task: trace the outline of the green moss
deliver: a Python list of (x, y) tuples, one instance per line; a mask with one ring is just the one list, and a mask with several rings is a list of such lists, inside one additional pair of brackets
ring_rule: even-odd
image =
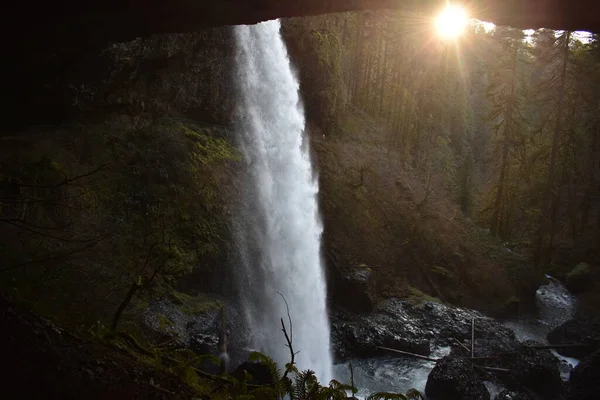
[(520, 305), (521, 302), (519, 298), (515, 296), (512, 296), (506, 300), (504, 304), (503, 311), (507, 313), (514, 313), (518, 312)]
[(194, 141), (195, 143), (192, 155), (194, 162), (199, 164), (205, 166), (224, 161), (238, 161), (240, 158), (240, 153), (227, 140), (211, 136), (206, 130), (196, 131), (187, 126), (182, 125), (181, 128), (185, 137)]
[(437, 298), (429, 295), (412, 286), (409, 285), (408, 288), (408, 300), (416, 304), (419, 304), (426, 301), (435, 302), (439, 302), (441, 301)]
[(365, 264), (363, 263), (359, 264), (358, 263), (357, 268), (359, 268), (365, 270), (369, 272), (372, 272), (372, 269)]
[(442, 277), (448, 279), (452, 279), (454, 278), (454, 274), (441, 266), (433, 265), (430, 269), (431, 272), (440, 277)]
[(587, 289), (593, 283), (594, 279), (591, 266), (586, 263), (581, 263), (576, 266), (567, 274), (566, 281), (566, 285), (569, 290), (573, 293), (580, 293)]
[(175, 304), (180, 311), (187, 315), (197, 315), (209, 311), (218, 309), (222, 306), (221, 302), (204, 295), (194, 296), (184, 293), (176, 291), (172, 291), (169, 295), (170, 300)]
[(161, 314), (161, 315), (157, 316), (159, 317), (159, 325), (161, 329), (172, 327), (174, 324), (169, 318)]
[(586, 276), (590, 275), (591, 271), (590, 265), (586, 263), (580, 263), (571, 271), (567, 274), (567, 279), (575, 279)]

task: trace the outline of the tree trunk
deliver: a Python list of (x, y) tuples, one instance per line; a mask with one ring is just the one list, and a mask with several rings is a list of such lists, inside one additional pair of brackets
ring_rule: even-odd
[[(564, 45), (563, 59), (560, 80), (560, 84), (556, 109), (556, 119), (554, 127), (549, 169), (545, 192), (545, 205), (540, 218), (536, 240), (536, 248), (534, 256), (534, 260), (537, 270), (541, 272), (542, 266), (545, 261), (541, 259), (545, 249), (545, 238), (548, 230), (550, 230), (555, 223), (552, 217), (553, 211), (555, 208), (555, 175), (557, 156), (562, 128), (561, 123), (562, 112), (565, 94), (565, 86), (567, 67), (569, 56), (569, 45), (571, 32), (567, 32)], [(551, 235), (553, 238), (553, 231)]]
[(383, 115), (385, 91), (385, 84), (387, 77), (387, 42), (384, 37), (383, 52), (383, 59), (381, 76), (380, 83), (380, 95), (379, 108), (378, 113), (381, 118)]
[(120, 318), (123, 312), (127, 306), (130, 302), (137, 291), (141, 286), (136, 282), (132, 284), (125, 297), (117, 309), (113, 318), (111, 325), (111, 331), (116, 331)]
[(519, 45), (515, 43), (515, 51), (513, 57), (513, 61), (511, 81), (510, 91), (506, 109), (505, 122), (503, 133), (503, 149), (502, 154), (501, 169), (498, 187), (498, 191), (495, 199), (494, 212), (490, 228), (492, 235), (497, 236), (500, 230), (502, 215), (503, 201), (508, 167), (509, 137), (512, 136), (512, 115), (515, 104), (517, 72), (518, 56)]

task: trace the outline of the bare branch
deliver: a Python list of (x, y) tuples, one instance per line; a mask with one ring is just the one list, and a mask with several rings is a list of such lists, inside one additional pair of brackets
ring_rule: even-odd
[[(29, 228), (20, 224), (23, 222), (18, 223), (5, 219), (0, 221), (24, 230), (41, 236), (46, 237), (64, 242), (73, 243), (87, 243), (95, 240), (99, 238), (99, 236), (94, 237), (87, 239), (68, 239), (38, 231), (34, 229)], [(50, 229), (49, 227), (45, 229)]]
[(429, 198), (429, 197), (433, 191), (433, 189), (431, 186), (432, 174), (430, 174), (428, 180), (426, 191), (425, 195), (423, 199), (417, 206), (417, 211), (419, 211), (427, 202)]
[(73, 225), (71, 224), (49, 227), (51, 226), (43, 226), (34, 224), (23, 219), (17, 218), (0, 218), (0, 222), (2, 222), (13, 225), (16, 223), (17, 224), (26, 225), (29, 227), (37, 229), (50, 230), (58, 230), (65, 229)]
[(77, 253), (91, 248), (99, 243), (103, 240), (111, 236), (118, 228), (118, 226), (112, 230), (102, 235), (97, 236), (94, 240), (90, 242), (86, 245), (69, 251), (41, 259), (34, 260), (14, 265), (0, 269), (0, 272), (3, 272), (30, 265), (43, 264), (52, 261), (58, 261), (62, 259)]
[(287, 301), (283, 294), (278, 291), (277, 293), (281, 296), (286, 306), (286, 310), (289, 322), (290, 330), (290, 341), (294, 340), (293, 339), (293, 330), (292, 321), (289, 309), (289, 306)]
[(57, 184), (49, 185), (25, 184), (27, 183), (16, 183), (14, 184), (21, 187), (38, 188), (42, 188), (53, 189), (61, 186), (66, 185), (77, 180), (90, 176), (96, 173), (110, 165), (109, 162), (98, 167), (87, 173), (70, 178), (66, 178)]
[(76, 207), (63, 203), (46, 199), (42, 199), (25, 196), (18, 196), (22, 199), (0, 199), (0, 204), (42, 204), (55, 206), (62, 207), (74, 210), (83, 210), (86, 208), (80, 207)]
[(14, 265), (0, 269), (0, 272), (4, 272), (18, 268), (30, 265), (39, 264), (43, 264), (47, 262), (54, 261), (58, 261), (62, 259), (77, 253), (88, 249), (94, 246), (99, 243), (101, 239), (96, 242), (93, 242), (85, 246), (66, 252), (53, 256), (42, 259), (34, 260)]
[[(294, 352), (293, 347), (292, 339), (293, 335), (293, 331), (291, 315), (290, 316), (289, 307), (287, 301), (283, 295), (278, 291), (277, 293), (281, 296), (285, 303), (289, 322), (290, 328), (290, 334), (289, 336), (282, 317), (281, 320), (282, 331), (284, 334), (287, 344), (285, 346), (289, 348), (291, 359), (289, 365), (291, 366), (295, 365), (295, 356), (299, 352)], [(283, 377), (285, 379), (292, 368), (286, 368)]]

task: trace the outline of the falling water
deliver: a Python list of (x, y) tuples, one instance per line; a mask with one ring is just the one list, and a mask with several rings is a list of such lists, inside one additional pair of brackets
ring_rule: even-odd
[(237, 234), (241, 260), (246, 273), (240, 282), (248, 321), (253, 335), (253, 345), (276, 360), (281, 367), (290, 361), (290, 353), (281, 330), (281, 317), (288, 325), (288, 316), (285, 302), (278, 292), (287, 300), (293, 327), (290, 332), (299, 369), (313, 369), (322, 382), (328, 382), (331, 376), (331, 361), (329, 339), (329, 326), (326, 307), (326, 289), (320, 253), (320, 244), (322, 229), (317, 205), (318, 183), (313, 173), (304, 129), (305, 121), (299, 97), (299, 84), (294, 75), (280, 31), (280, 21), (271, 21), (252, 26), (235, 26), (237, 49), (237, 83), (239, 107), (236, 132), (247, 166), (247, 185), (241, 219)]

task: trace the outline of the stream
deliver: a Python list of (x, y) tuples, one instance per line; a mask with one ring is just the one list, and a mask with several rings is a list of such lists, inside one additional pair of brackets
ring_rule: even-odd
[[(428, 376), (435, 364), (434, 362), (407, 357), (382, 357), (358, 359), (351, 360), (354, 376), (354, 382), (359, 391), (357, 396), (363, 398), (372, 393), (382, 391), (389, 392), (404, 393), (413, 387), (424, 394)], [(561, 283), (548, 276), (548, 283), (540, 287), (536, 293), (536, 302), (537, 314), (520, 318), (498, 321), (513, 331), (519, 341), (532, 340), (546, 344), (546, 335), (552, 328), (561, 324), (571, 318), (575, 311), (575, 299)], [(350, 382), (350, 373), (348, 363), (334, 365), (333, 372), (334, 379), (344, 382)], [(560, 373), (564, 381), (568, 378), (570, 368), (577, 365), (577, 360), (561, 356), (552, 351), (564, 363)], [(439, 358), (450, 353), (450, 347), (439, 347), (432, 349), (431, 358)], [(501, 389), (491, 383), (485, 382), (492, 399)]]

